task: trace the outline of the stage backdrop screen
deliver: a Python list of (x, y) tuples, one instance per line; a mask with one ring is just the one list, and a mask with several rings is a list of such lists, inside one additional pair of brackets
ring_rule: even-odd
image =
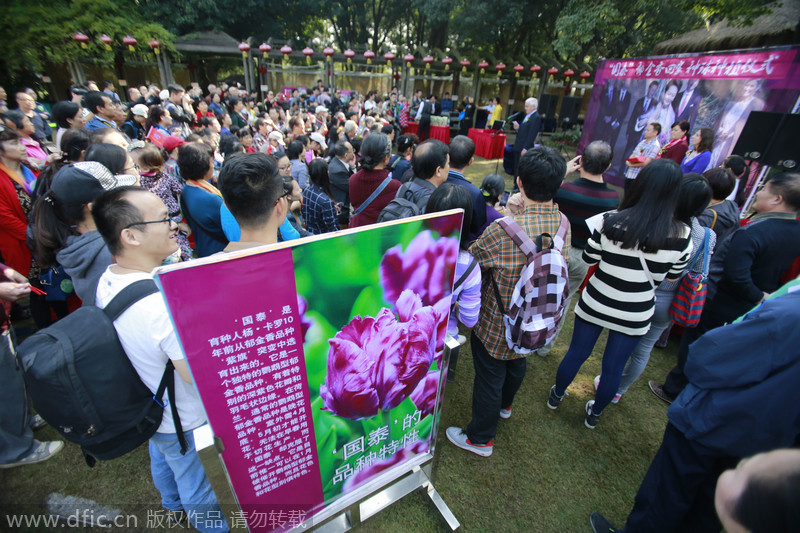
[(714, 133), (711, 159), (707, 169), (719, 166), (732, 151), (751, 111), (793, 112), (800, 94), (800, 46), (713, 53), (662, 56), (641, 58), (603, 60), (599, 62), (579, 148), (579, 152), (592, 140), (605, 140), (613, 146), (615, 157), (605, 179), (619, 186), (624, 183), (625, 159), (631, 156), (649, 123), (656, 122), (662, 127), (659, 142), (663, 148), (670, 140), (670, 130), (674, 123), (686, 119), (690, 125), (690, 135), (701, 128), (711, 128)]

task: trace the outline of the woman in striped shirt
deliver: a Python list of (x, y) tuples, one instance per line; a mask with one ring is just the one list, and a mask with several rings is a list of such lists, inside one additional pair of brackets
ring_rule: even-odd
[(560, 365), (548, 401), (548, 407), (555, 410), (563, 399), (567, 388), (591, 353), (602, 330), (610, 329), (602, 361), (602, 377), (595, 398), (586, 403), (585, 426), (594, 428), (603, 410), (611, 401), (618, 388), (624, 365), (641, 338), (649, 329), (655, 306), (654, 287), (665, 279), (676, 280), (686, 267), (692, 248), (689, 226), (675, 218), (675, 213), (680, 191), (682, 172), (674, 161), (659, 159), (644, 167), (622, 201), (618, 212), (606, 215), (600, 225), (594, 229), (583, 255), (583, 260), (589, 264), (599, 263), (575, 309), (576, 314), (571, 345)]

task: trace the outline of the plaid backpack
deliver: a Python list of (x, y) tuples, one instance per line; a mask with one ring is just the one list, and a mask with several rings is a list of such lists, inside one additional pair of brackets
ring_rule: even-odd
[[(533, 241), (512, 217), (506, 217), (496, 220), (526, 256), (526, 260), (513, 291), (509, 308), (506, 313), (498, 287), (493, 276), (490, 276), (499, 310), (503, 316), (506, 338), (509, 348), (519, 354), (526, 355), (543, 347), (554, 338), (559, 324), (564, 315), (568, 291), (568, 274), (566, 260), (561, 253), (569, 226), (566, 216), (561, 213), (561, 222), (554, 238), (548, 233), (541, 234)], [(552, 240), (548, 248), (542, 249), (542, 240), (545, 235)]]

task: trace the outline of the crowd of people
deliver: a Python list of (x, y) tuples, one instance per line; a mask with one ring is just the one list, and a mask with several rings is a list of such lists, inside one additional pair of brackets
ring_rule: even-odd
[[(263, 102), (234, 86), (130, 88), (124, 103), (110, 84), (71, 88), (72, 100), (53, 105), (54, 133), (32, 90), (17, 93), (18, 110), (2, 110), (0, 129), (0, 204), (4, 227), (0, 247), (5, 279), (0, 285), (4, 305), (3, 410), (18, 409), (11, 427), (2, 426), (2, 467), (33, 464), (54, 456), (63, 444), (35, 441), (31, 431), (44, 422), (29, 415), (20, 376), (10, 363), (14, 342), (8, 319), (29, 313), (40, 329), (71, 312), (77, 299), (107, 304), (116, 294), (160, 265), (351, 228), (409, 215), (396, 207), (402, 197), (414, 214), (463, 208), (464, 220), (448, 334), (466, 344), (457, 324), (473, 329), (469, 338), (475, 369), (471, 422), (446, 430), (452, 444), (483, 457), (492, 456), (499, 420), (512, 418), (514, 400), (526, 373), (526, 358), (508, 346), (503, 319), (526, 256), (496, 220), (510, 216), (531, 239), (544, 234), (544, 247), (558, 234), (564, 214), (569, 223), (561, 250), (568, 267), (567, 302), (577, 296), (574, 315), (564, 318), (574, 323), (571, 343), (542, 399), (551, 410), (569, 410), (568, 388), (604, 330), (609, 330), (594, 398), (580, 410), (586, 428), (596, 429), (607, 406), (619, 402), (644, 371), (654, 345), (672, 325), (668, 311), (684, 275), (704, 271), (704, 257), (711, 256), (708, 298), (698, 327), (685, 329), (676, 366), (663, 383), (649, 383), (656, 396), (672, 404), (665, 439), (639, 491), (625, 531), (677, 531), (700, 524), (709, 531), (738, 524), (753, 531), (752, 520), (778, 501), (763, 502), (748, 492), (749, 482), (769, 486), (779, 464), (800, 480), (797, 454), (778, 452), (761, 460), (762, 471), (719, 475), (739, 459), (797, 443), (800, 402), (791, 401), (800, 369), (794, 320), (800, 318), (797, 283), (781, 290), (784, 274), (800, 254), (800, 174), (773, 174), (756, 196), (751, 222), (740, 228), (740, 210), (749, 169), (741, 157), (732, 155), (708, 171), (714, 131), (701, 127), (691, 137), (687, 120), (675, 121), (664, 148), (659, 142), (661, 122), (642, 124), (643, 136), (630, 157), (623, 196), (602, 179), (614, 160), (613, 146), (600, 139), (568, 162), (554, 149), (534, 145), (539, 126), (534, 97), (525, 101), (525, 120), (515, 126), (524, 138), (515, 157), (515, 192), (506, 202), (504, 177), (490, 173), (478, 187), (464, 175), (474, 160), (475, 142), (458, 134), (448, 144), (426, 137), (425, 117), (454, 110), (417, 91), (410, 102), (394, 88), (384, 99), (375, 91), (346, 98), (322, 85), (277, 96), (269, 90)], [(149, 386), (161, 376), (152, 372), (172, 360), (181, 381), (179, 403), (186, 433), (206, 422), (163, 301), (157, 295), (140, 300), (117, 332), (138, 373)], [(219, 508), (195, 451), (181, 455), (171, 420), (150, 443), (153, 478), (164, 507), (178, 519)], [(597, 512), (591, 518), (596, 532), (614, 528)], [(412, 116), (420, 119), (419, 135), (402, 134)], [(193, 522), (201, 531), (226, 531), (227, 525)], [(799, 524), (797, 516), (786, 513), (787, 530)], [(499, 98), (487, 112), (502, 114)], [(554, 339), (536, 353), (547, 357)], [(10, 304), (28, 296), (29, 308)]]

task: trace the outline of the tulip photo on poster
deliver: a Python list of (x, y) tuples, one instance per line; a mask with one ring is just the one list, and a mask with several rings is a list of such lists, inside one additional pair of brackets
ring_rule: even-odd
[(461, 215), (451, 215), (444, 218), (421, 220), (357, 233), (293, 248), (297, 291), (307, 306), (304, 317), (310, 324), (304, 348), (319, 462), (325, 500), (350, 491), (376, 474), (417, 454), (428, 450), (441, 374), (441, 358), (444, 345), (458, 245)]
[[(460, 210), (368, 227), (163, 267), (157, 277), (213, 432), (224, 446), (221, 456), (244, 519), (252, 531), (280, 531), (296, 525), (383, 472), (431, 450), (431, 436), (435, 434), (446, 374), (443, 353), (462, 219)], [(263, 523), (264, 512), (294, 517), (284, 524)]]

